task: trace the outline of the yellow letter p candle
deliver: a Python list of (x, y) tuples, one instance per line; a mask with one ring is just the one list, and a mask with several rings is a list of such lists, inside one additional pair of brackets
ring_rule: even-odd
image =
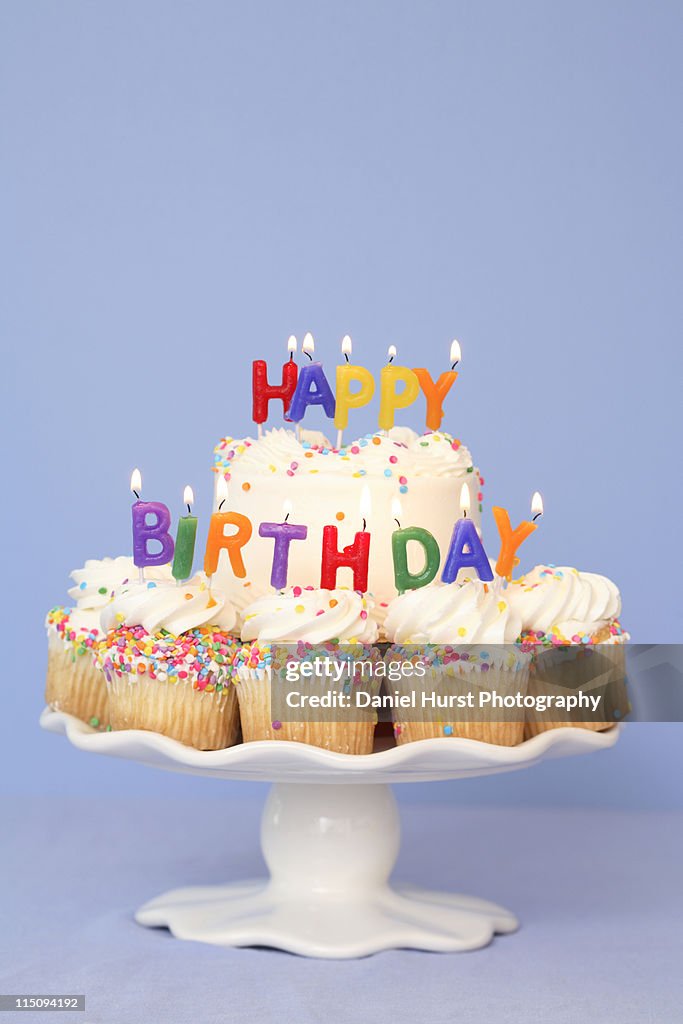
[[(390, 361), (380, 372), (380, 406), (378, 424), (380, 430), (388, 431), (394, 426), (395, 410), (409, 407), (417, 398), (420, 390), (419, 381), (414, 371), (407, 367), (393, 365)], [(399, 393), (396, 386), (402, 382), (404, 386), (403, 390)]]

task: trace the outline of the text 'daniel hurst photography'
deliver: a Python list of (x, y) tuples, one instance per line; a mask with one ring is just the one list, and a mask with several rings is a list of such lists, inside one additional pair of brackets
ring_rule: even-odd
[(3, 728), (0, 1011), (33, 1019), (128, 1024), (242, 1021), (355, 1022), (360, 1012), (379, 1022), (667, 1022), (681, 1018), (683, 665), (678, 594), (682, 361), (674, 268), (681, 265), (681, 138), (678, 125), (683, 9), (673, 4), (389, 4), (160, 4), (5, 2), (2, 12), (5, 250), (5, 559), (10, 661)]

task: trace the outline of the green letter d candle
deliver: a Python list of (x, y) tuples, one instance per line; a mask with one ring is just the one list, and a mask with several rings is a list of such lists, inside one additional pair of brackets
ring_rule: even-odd
[(193, 561), (198, 520), (191, 512), (191, 508), (194, 498), (191, 487), (187, 486), (184, 491), (183, 500), (187, 506), (188, 514), (179, 519), (175, 547), (175, 553), (172, 568), (172, 576), (179, 581), (189, 579), (192, 574)]
[[(440, 561), (440, 551), (435, 537), (426, 529), (418, 527), (406, 527), (394, 531), (392, 535), (392, 549), (394, 569), (395, 585), (399, 595), (409, 590), (422, 588), (432, 582), (438, 572)], [(412, 574), (408, 569), (407, 546), (410, 541), (415, 541), (422, 547), (425, 559), (424, 566), (420, 572)]]

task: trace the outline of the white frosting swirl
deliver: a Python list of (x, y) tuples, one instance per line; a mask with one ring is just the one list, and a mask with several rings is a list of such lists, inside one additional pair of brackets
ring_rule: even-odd
[(522, 629), (555, 634), (569, 640), (575, 635), (593, 634), (619, 617), (621, 610), (621, 599), (619, 591), (615, 584), (605, 576), (581, 571), (571, 567), (539, 565), (519, 579), (510, 583), (504, 593), (522, 621)]
[(344, 443), (345, 457), (332, 448), (312, 448), (308, 442), (297, 440), (295, 432), (282, 428), (267, 430), (259, 440), (226, 438), (215, 448), (215, 463), (217, 468), (226, 472), (237, 469), (251, 475), (264, 475), (270, 477), (273, 472), (287, 472), (293, 464), (306, 466), (309, 471), (352, 477), (360, 472), (368, 476), (383, 477), (387, 468), (389, 456), (395, 454), (400, 461), (400, 471), (408, 477), (458, 476), (474, 465), (469, 450), (450, 435), (440, 431), (419, 435), (407, 428), (396, 428), (386, 435), (380, 433)]
[(274, 594), (262, 597), (248, 606), (244, 612), (241, 639), (245, 641), (278, 642), (286, 643), (302, 640), (312, 643), (318, 643), (336, 640), (343, 642), (373, 643), (377, 638), (377, 625), (371, 616), (372, 602), (369, 597), (351, 590), (341, 589), (332, 590), (295, 588), (282, 594)]
[(464, 584), (433, 584), (417, 590), (408, 591), (390, 603), (383, 628), (389, 640), (398, 643), (463, 644), (474, 643), (492, 645), (513, 644), (521, 633), (521, 619), (496, 587), (484, 584), (479, 580), (472, 580)]
[[(99, 610), (109, 603), (115, 591), (139, 578), (139, 570), (134, 564), (131, 556), (119, 556), (115, 558), (107, 557), (100, 559), (88, 559), (82, 568), (73, 570), (70, 575), (75, 585), (68, 590), (68, 594), (79, 610)], [(171, 581), (172, 577), (168, 564), (157, 567), (146, 567), (145, 572), (145, 579), (149, 581)]]
[(142, 583), (134, 580), (117, 592), (111, 601), (102, 611), (100, 620), (103, 632), (125, 626), (141, 625), (149, 634), (164, 630), (176, 635), (204, 625), (212, 625), (225, 632), (230, 632), (236, 624), (237, 616), (234, 606), (214, 584), (210, 591), (205, 575), (201, 573), (181, 584), (149, 581)]

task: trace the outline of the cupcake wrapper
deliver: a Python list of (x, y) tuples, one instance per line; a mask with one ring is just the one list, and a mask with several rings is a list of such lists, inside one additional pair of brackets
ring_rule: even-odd
[[(372, 753), (376, 719), (376, 715), (367, 721), (321, 721), (273, 722), (271, 711), (271, 669), (255, 669), (240, 667), (237, 673), (236, 688), (244, 742), (263, 740), (283, 740), (304, 743), (345, 754), (367, 754)], [(344, 687), (340, 682), (339, 689)]]
[(629, 705), (625, 682), (625, 642), (603, 640), (594, 649), (600, 657), (607, 660), (604, 671), (597, 676), (592, 654), (579, 646), (545, 650), (540, 659), (534, 659), (529, 685), (529, 694), (567, 694), (567, 685), (559, 683), (571, 665), (572, 688), (602, 698), (601, 708), (605, 714), (604, 719), (598, 720), (583, 719), (580, 712), (569, 713), (561, 720), (549, 721), (548, 714), (527, 710), (524, 735), (528, 739), (552, 729), (567, 727), (583, 728), (592, 731), (604, 731), (611, 728), (628, 713)]
[(69, 647), (60, 642), (49, 642), (45, 699), (52, 709), (70, 714), (95, 727), (103, 728), (109, 723), (107, 686), (104, 676), (92, 663), (90, 657), (85, 654), (77, 654)]
[[(458, 721), (448, 718), (437, 721), (430, 716), (419, 720), (405, 720), (400, 708), (393, 708), (392, 713), (396, 742), (400, 745), (423, 739), (459, 737), (476, 740), (496, 745), (513, 746), (522, 742), (524, 734), (524, 722), (518, 712), (507, 712), (503, 710), (492, 710), (490, 719), (483, 718), (481, 709), (468, 718), (467, 709), (458, 712)], [(476, 688), (497, 691), (501, 693), (526, 693), (529, 673), (528, 664), (515, 670), (491, 664), (488, 672), (482, 673), (475, 669), (464, 669), (456, 664), (438, 667), (429, 678), (430, 686), (438, 679), (438, 692), (444, 696), (462, 696)], [(393, 687), (403, 694), (414, 692), (415, 684), (405, 680)], [(449, 715), (449, 711), (444, 710), (444, 716)]]
[(222, 749), (234, 745), (239, 740), (239, 718), (235, 686), (229, 685), (219, 693), (195, 690), (190, 679), (172, 683), (149, 679), (145, 672), (132, 679), (109, 672), (108, 678), (110, 719), (113, 730), (139, 729), (161, 733), (186, 745), (202, 750)]

